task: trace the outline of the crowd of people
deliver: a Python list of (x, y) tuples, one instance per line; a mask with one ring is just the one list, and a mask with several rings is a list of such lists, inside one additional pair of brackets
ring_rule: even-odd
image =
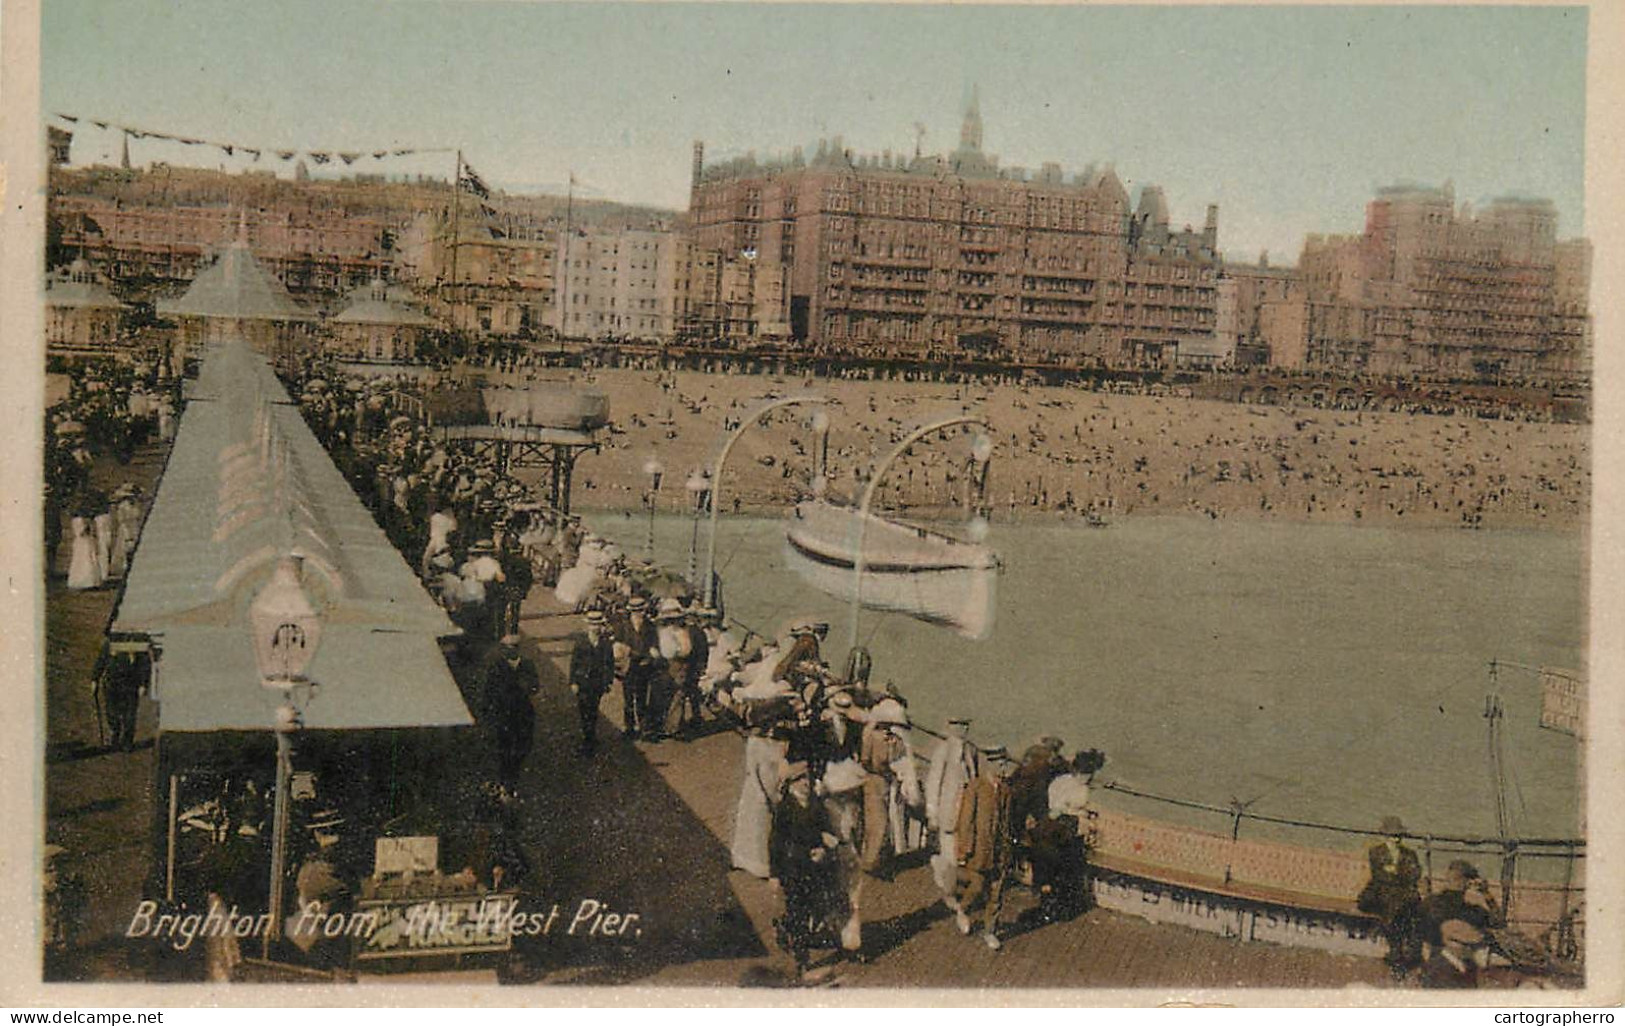
[(1105, 759), (1093, 749), (1064, 760), (1061, 740), (1045, 737), (1014, 761), (1002, 747), (981, 748), (969, 739), (970, 720), (955, 719), (924, 762), (915, 753), (907, 700), (891, 685), (871, 686), (871, 663), (863, 650), (853, 652), (843, 673), (835, 673), (820, 654), (827, 625), (804, 619), (792, 624), (785, 639), (730, 652), (706, 696), (746, 734), (743, 773), (729, 852), (735, 870), (772, 881), (784, 904), (776, 924), (778, 940), (803, 974), (813, 972), (812, 952), (828, 947), (842, 957), (863, 961), (863, 895), (868, 879), (888, 879), (904, 859), (929, 856), (934, 881), (960, 932), (998, 950), (1006, 884), (1027, 880), (1038, 896), (1039, 921), (1070, 919), (1085, 908), (1089, 781)]
[(1413, 980), (1431, 989), (1469, 989), (1479, 987), (1482, 973), (1494, 958), (1516, 970), (1544, 976), (1559, 970), (1545, 946), (1510, 927), (1503, 908), (1477, 867), (1466, 859), (1453, 859), (1431, 893), (1423, 894), (1423, 863), (1415, 850), (1406, 844), (1406, 827), (1397, 817), (1389, 816), (1378, 827), (1385, 837), (1368, 848), (1369, 879), (1357, 898), (1357, 908), (1377, 921), (1386, 945), (1385, 961), (1397, 981)]
[[(1120, 388), (1093, 390), (1019, 383), (940, 385), (919, 382), (660, 374), (615, 369), (596, 371), (593, 384), (608, 395), (612, 409), (640, 411), (641, 417), (619, 416), (607, 448), (627, 457), (611, 466), (596, 461), (583, 481), (583, 503), (612, 508), (636, 505), (648, 486), (638, 469), (652, 452), (668, 467), (708, 466), (718, 434), (769, 398), (803, 394), (830, 399), (829, 471), (832, 484), (853, 491), (908, 427), (958, 413), (981, 416), (996, 447), (986, 494), (999, 518), (1178, 515), (1225, 519), (1438, 526), (1571, 528), (1589, 509), (1590, 457), (1585, 425), (1529, 422), (1459, 409), (1445, 414), (1251, 405)], [(808, 434), (806, 407), (779, 413), (753, 431), (733, 463), (728, 502), (769, 510), (796, 499), (812, 460), (795, 448)], [(917, 447), (895, 463), (876, 496), (881, 503), (930, 514), (957, 508), (964, 494), (963, 449), (941, 442)]]
[(108, 493), (93, 480), (91, 470), (98, 457), (110, 458), (127, 465), (138, 448), (155, 438), (167, 442), (174, 438), (179, 400), (178, 383), (168, 375), (164, 364), (97, 362), (73, 364), (66, 373), (54, 377), (55, 392), (66, 392), (48, 408), (44, 424), (43, 537), (46, 573), (54, 573), (65, 533), (71, 544), (66, 586), (75, 590), (97, 589), (124, 577), (146, 511), (141, 489), (127, 484)]

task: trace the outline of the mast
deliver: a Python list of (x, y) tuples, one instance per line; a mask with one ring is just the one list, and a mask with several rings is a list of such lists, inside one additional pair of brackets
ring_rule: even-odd
[(1504, 717), (1504, 712), (1498, 686), (1498, 661), (1492, 660), (1489, 667), (1491, 693), (1487, 695), (1484, 714), (1488, 725), (1488, 754), (1495, 792), (1495, 808), (1497, 827), (1503, 850), (1500, 876), (1502, 915), (1511, 916), (1513, 890), (1516, 874), (1517, 845), (1512, 833), (1504, 756), (1504, 741), (1501, 727)]
[(560, 279), (560, 316), (559, 335), (561, 343), (568, 330), (569, 288), (569, 255), (571, 242), (573, 235), (573, 200), (574, 176), (572, 170), (568, 174), (566, 223), (564, 235), (564, 244), (561, 250), (561, 256), (563, 272)]

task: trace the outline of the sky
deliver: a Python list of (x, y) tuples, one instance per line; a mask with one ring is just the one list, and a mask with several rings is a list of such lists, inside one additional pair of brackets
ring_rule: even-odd
[[(1011, 166), (1112, 164), (1127, 186), (1162, 185), (1175, 223), (1201, 223), (1208, 203), (1220, 205), (1219, 244), (1231, 260), (1295, 261), (1307, 233), (1359, 232), (1374, 189), (1395, 182), (1453, 183), (1458, 201), (1514, 194), (1552, 199), (1563, 236), (1583, 234), (1587, 11), (1576, 7), (1168, 7), (474, 2), (470, 0), (54, 0), (42, 5), (42, 109), (247, 146), (364, 151), (410, 146), (459, 147), (486, 181), (516, 191), (560, 191), (573, 171), (585, 195), (684, 209), (693, 141), (704, 140), (708, 159), (781, 153), (837, 135), (858, 152), (913, 152), (919, 122), (927, 153), (953, 148), (970, 88), (979, 90), (986, 149)], [(138, 140), (132, 160), (247, 167), (244, 156)], [(451, 175), (451, 156), (357, 162), (353, 170)], [(119, 136), (86, 129), (76, 139), (74, 162), (117, 161)]]

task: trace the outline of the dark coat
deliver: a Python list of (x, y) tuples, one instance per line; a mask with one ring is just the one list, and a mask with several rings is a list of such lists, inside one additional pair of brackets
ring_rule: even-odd
[(512, 666), (499, 649), (495, 649), (483, 660), (476, 675), (470, 699), (471, 709), (480, 728), (489, 732), (500, 740), (520, 743), (534, 735), (534, 711), (529, 699), (539, 688), (536, 666), (528, 657), (520, 656)]
[(600, 697), (610, 689), (615, 676), (615, 661), (612, 640), (608, 631), (602, 631), (595, 645), (584, 632), (576, 637), (572, 651), (569, 667), (569, 682), (578, 687), (580, 696), (586, 698)]
[(1404, 916), (1414, 916), (1420, 912), (1419, 884), (1422, 876), (1421, 864), (1414, 850), (1402, 844), (1397, 847), (1397, 858), (1390, 862), (1392, 855), (1386, 843), (1378, 843), (1368, 848), (1370, 879), (1359, 895), (1357, 904), (1359, 909), (1385, 922), (1391, 922)]

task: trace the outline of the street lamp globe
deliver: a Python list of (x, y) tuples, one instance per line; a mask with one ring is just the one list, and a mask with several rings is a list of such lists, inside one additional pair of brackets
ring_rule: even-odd
[(972, 454), (977, 463), (985, 463), (991, 457), (994, 443), (987, 433), (978, 430), (972, 442)]
[(664, 472), (664, 468), (658, 459), (651, 457), (645, 464), (643, 469), (650, 477), (652, 490), (659, 491)]
[(977, 543), (983, 543), (987, 538), (990, 531), (990, 524), (986, 517), (978, 514), (969, 521), (967, 531), (971, 540)]
[(253, 636), (254, 651), (262, 683), (271, 687), (284, 688), (307, 679), (307, 670), (316, 653), (322, 634), (321, 618), (301, 584), (303, 556), (289, 553), (280, 560), (270, 579), (260, 590), (249, 607), (248, 615)]
[(811, 421), (812, 430), (821, 435), (827, 433), (830, 428), (830, 418), (824, 410), (820, 409), (813, 414)]

